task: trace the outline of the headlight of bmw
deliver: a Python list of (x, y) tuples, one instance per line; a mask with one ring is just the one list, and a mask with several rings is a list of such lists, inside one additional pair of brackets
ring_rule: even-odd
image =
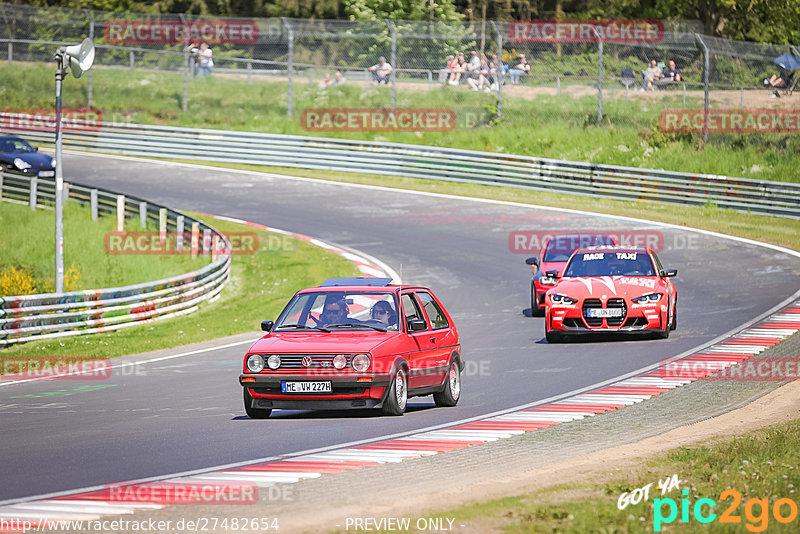
[(551, 294), (550, 298), (552, 302), (556, 303), (573, 304), (577, 302), (577, 299), (572, 298), (564, 295), (558, 294)]
[(631, 299), (634, 303), (653, 303), (659, 301), (663, 294), (657, 293), (652, 293), (643, 296)]

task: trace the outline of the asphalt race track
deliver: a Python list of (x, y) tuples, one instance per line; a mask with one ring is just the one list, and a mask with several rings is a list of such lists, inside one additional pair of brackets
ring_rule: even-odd
[[(0, 444), (4, 484), (0, 485), (0, 500), (51, 493), (262, 458), (410, 431), (489, 413), (570, 392), (643, 367), (698, 346), (754, 318), (792, 295), (800, 286), (800, 259), (779, 251), (697, 233), (578, 214), (311, 181), (258, 176), (220, 170), (70, 154), (64, 158), (65, 180), (101, 186), (180, 208), (235, 217), (321, 238), (328, 242), (353, 247), (381, 259), (402, 274), (403, 281), (432, 287), (452, 313), (460, 332), (464, 358), (468, 363), (461, 403), (455, 408), (434, 408), (431, 397), (411, 399), (407, 415), (398, 418), (380, 417), (370, 412), (276, 412), (265, 422), (245, 417), (237, 377), (246, 345), (143, 365), (143, 374), (116, 376), (104, 381), (39, 381), (0, 387), (0, 416), (4, 436)], [(678, 268), (679, 326), (669, 339), (605, 340), (553, 345), (544, 342), (543, 319), (529, 317), (529, 269), (522, 255), (510, 252), (507, 237), (514, 230), (633, 229), (662, 231), (666, 248), (659, 254), (666, 268)], [(273, 317), (252, 317), (254, 340), (259, 334), (259, 321)]]

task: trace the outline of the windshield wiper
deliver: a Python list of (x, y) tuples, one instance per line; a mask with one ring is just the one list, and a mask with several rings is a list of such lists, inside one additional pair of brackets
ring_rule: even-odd
[(382, 328), (371, 325), (359, 323), (343, 323), (339, 324), (330, 324), (326, 326), (330, 328), (335, 327), (363, 327), (370, 328), (377, 331), (385, 332), (388, 331), (384, 328)]
[(305, 329), (309, 329), (313, 330), (327, 332), (331, 331), (326, 328), (315, 326), (295, 324), (284, 324), (286, 325), (281, 325), (277, 328), (286, 328)]

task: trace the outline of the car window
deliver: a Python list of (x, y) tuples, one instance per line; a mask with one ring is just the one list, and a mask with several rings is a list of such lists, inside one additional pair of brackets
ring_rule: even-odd
[(426, 292), (417, 292), (417, 297), (422, 304), (429, 319), (433, 330), (434, 329), (447, 328), (449, 325), (444, 314), (430, 294)]
[(409, 321), (417, 319), (424, 320), (424, 318), (418, 305), (411, 293), (405, 293), (401, 295), (401, 299), (407, 326)]
[(620, 251), (610, 252), (606, 251), (602, 252), (589, 250), (575, 254), (565, 270), (563, 277), (578, 277), (615, 276), (619, 275), (626, 276), (654, 276), (653, 264), (648, 254), (643, 253)]
[(329, 291), (325, 292), (309, 292), (295, 296), (276, 322), (274, 331), (305, 329), (328, 329), (397, 330), (398, 326), (395, 299), (393, 293), (370, 291), (359, 292), (345, 291)]
[(653, 254), (653, 258), (655, 261), (657, 272), (659, 272), (664, 269), (658, 257), (654, 252)]

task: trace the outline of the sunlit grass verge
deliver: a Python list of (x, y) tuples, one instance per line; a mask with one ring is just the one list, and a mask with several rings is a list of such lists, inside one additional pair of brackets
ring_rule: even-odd
[(719, 208), (711, 204), (701, 207), (649, 201), (624, 201), (576, 196), (486, 185), (459, 183), (400, 177), (391, 177), (330, 171), (215, 163), (213, 166), (345, 182), (438, 193), (515, 202), (636, 218), (678, 225), (747, 238), (793, 249), (800, 250), (800, 220), (754, 214)]
[[(391, 91), (385, 86), (366, 85), (354, 80), (342, 86), (324, 90), (304, 76), (296, 79), (293, 86), (293, 118), (287, 118), (288, 87), (285, 80), (254, 78), (250, 84), (243, 75), (218, 74), (189, 81), (187, 111), (182, 111), (183, 73), (166, 71), (114, 69), (98, 64), (93, 68), (94, 85), (92, 107), (101, 111), (103, 122), (123, 122), (283, 134), (306, 135), (439, 146), (578, 161), (769, 180), (798, 181), (800, 138), (796, 133), (712, 134), (705, 144), (701, 134), (665, 134), (659, 126), (660, 113), (667, 109), (702, 109), (702, 92), (693, 91), (684, 103), (680, 91), (663, 91), (658, 94), (632, 94), (627, 100), (621, 90), (604, 91), (602, 126), (597, 127), (597, 98), (594, 93), (565, 91), (560, 95), (544, 93), (533, 87), (505, 88), (502, 106), (502, 120), (496, 122), (497, 100), (494, 95), (474, 92), (458, 87), (399, 82), (396, 93), (397, 108), (445, 108), (455, 110), (457, 118), (454, 129), (443, 132), (325, 132), (305, 130), (301, 120), (303, 110), (313, 108), (388, 108), (391, 104)], [(0, 65), (0, 101), (4, 110), (52, 109), (52, 65), (16, 63), (12, 66)], [(64, 106), (85, 107), (88, 85), (83, 79), (64, 85)], [(714, 109), (727, 109), (729, 103), (712, 101)], [(725, 92), (713, 92), (713, 96), (731, 97)]]
[(136, 326), (113, 332), (23, 343), (0, 350), (0, 357), (38, 356), (108, 358), (189, 344), (252, 331), (254, 339), (260, 334), (260, 321), (267, 319), (274, 319), (291, 296), (299, 289), (316, 285), (330, 277), (355, 276), (359, 273), (352, 263), (337, 255), (298, 239), (282, 236), (277, 242), (274, 234), (248, 226), (191, 214), (224, 233), (236, 231), (255, 231), (259, 237), (258, 253), (251, 255), (234, 255), (232, 259), (231, 279), (215, 302), (201, 304), (199, 310), (186, 316)]
[[(64, 205), (64, 243), (65, 290), (69, 291), (123, 286), (170, 277), (201, 268), (208, 263), (208, 258), (198, 257), (193, 259), (188, 255), (114, 255), (106, 253), (104, 246), (105, 233), (116, 231), (116, 217), (102, 217), (92, 222), (89, 208), (71, 202)], [(55, 216), (53, 210), (41, 209), (33, 211), (26, 205), (4, 202), (0, 202), (0, 268), (1, 273), (12, 267), (28, 274), (32, 280), (33, 290), (27, 293), (48, 293), (54, 291), (55, 264)], [(143, 231), (138, 219), (126, 219), (125, 231)], [(157, 231), (157, 226), (151, 222), (146, 230)]]
[[(636, 468), (610, 474), (608, 468), (588, 482), (558, 485), (526, 494), (482, 502), (473, 502), (442, 512), (438, 511), (420, 517), (450, 518), (466, 532), (486, 531), (514, 533), (574, 533), (597, 532), (601, 533), (704, 532), (720, 533), (761, 532), (796, 533), (800, 524), (798, 509), (800, 505), (800, 457), (796, 446), (800, 441), (800, 421), (796, 420), (754, 431), (729, 439), (720, 439), (689, 447), (680, 447), (642, 462)], [(623, 493), (628, 493), (652, 483), (647, 500), (625, 506), (621, 511), (617, 506)], [(705, 500), (700, 509), (702, 516), (716, 515), (714, 520), (706, 524), (697, 521), (694, 510), (699, 499), (710, 499), (716, 503), (712, 509)], [(657, 484), (670, 478), (674, 473), (680, 480), (680, 486), (662, 494)], [(671, 522), (662, 521), (656, 530), (655, 518), (669, 518), (671, 512), (668, 498), (675, 501), (676, 515)], [(794, 518), (783, 524), (775, 516), (775, 504), (780, 501), (779, 514), (783, 519)], [(723, 523), (720, 519), (727, 510), (733, 522)], [(688, 499), (686, 523), (683, 514), (683, 498)], [(417, 517), (411, 517), (411, 525), (415, 524)], [(738, 493), (740, 501), (734, 502)]]

